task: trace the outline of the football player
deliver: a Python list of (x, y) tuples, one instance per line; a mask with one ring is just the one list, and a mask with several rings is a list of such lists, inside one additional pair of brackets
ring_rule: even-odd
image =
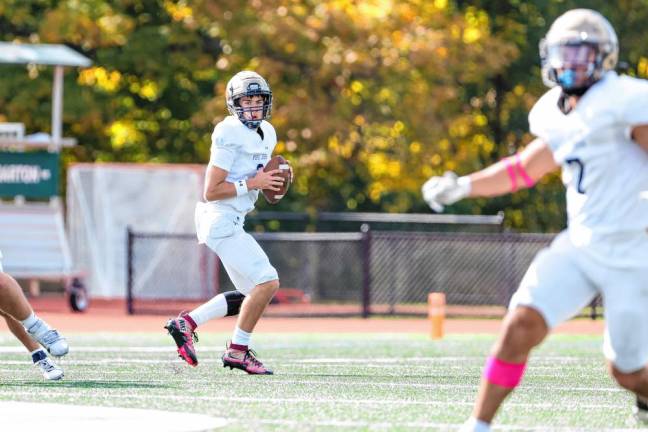
[(197, 326), (209, 320), (220, 317), (238, 315), (236, 327), (222, 357), (223, 367), (238, 368), (250, 374), (272, 374), (249, 347), (252, 331), (279, 286), (278, 274), (266, 255), (254, 238), (243, 230), (245, 215), (253, 209), (261, 189), (278, 191), (283, 183), (278, 170), (263, 171), (263, 167), (270, 159), (276, 144), (276, 133), (269, 121), (272, 105), (272, 93), (265, 79), (255, 72), (242, 71), (232, 77), (226, 87), (226, 104), (231, 115), (216, 125), (212, 135), (211, 157), (206, 171), (204, 191), (204, 202), (198, 202), (196, 209), (196, 229), (199, 242), (204, 243), (218, 255), (237, 290), (219, 294), (189, 313), (181, 313), (177, 318), (169, 320), (165, 326), (175, 341), (180, 357), (194, 367), (198, 363), (193, 343)]
[(45, 350), (29, 336), (22, 324), (10, 316), (1, 311), (0, 312), (0, 316), (3, 316), (9, 329), (16, 338), (20, 341), (30, 354), (32, 361), (40, 370), (45, 379), (54, 381), (59, 380), (64, 377), (64, 371), (49, 358)]
[(524, 150), (485, 169), (463, 177), (451, 173), (430, 179), (421, 187), (425, 201), (437, 211), (463, 198), (494, 196), (533, 186), (543, 176), (561, 167), (567, 198), (568, 228), (557, 236), (550, 246), (535, 257), (510, 303), (500, 336), (487, 360), (472, 416), (463, 426), (462, 431), (487, 431), (500, 405), (522, 379), (530, 351), (544, 339), (552, 328), (573, 316), (600, 294), (603, 299), (606, 328), (603, 347), (611, 375), (619, 384), (637, 396), (637, 416), (647, 418), (645, 399), (648, 394), (648, 289), (645, 282), (648, 278), (648, 81), (617, 75), (614, 71), (618, 56), (618, 42), (614, 29), (600, 13), (588, 9), (575, 9), (565, 13), (554, 22), (540, 45), (543, 79), (550, 88), (538, 101), (529, 114), (530, 131), (537, 137)]
[(4, 317), (10, 330), (23, 344), (31, 353), (33, 362), (38, 366), (46, 379), (57, 380), (63, 378), (63, 371), (52, 362), (44, 351), (39, 348), (38, 343), (52, 355), (58, 357), (66, 355), (69, 350), (68, 342), (55, 330), (49, 327), (47, 323), (36, 316), (24, 295), (22, 290), (14, 278), (3, 271), (2, 265), (0, 261), (0, 315)]

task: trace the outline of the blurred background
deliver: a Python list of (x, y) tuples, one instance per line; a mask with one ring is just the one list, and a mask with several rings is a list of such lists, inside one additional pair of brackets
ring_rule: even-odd
[[(84, 275), (94, 295), (123, 296), (126, 285), (158, 286), (149, 276), (171, 267), (152, 251), (177, 263), (196, 262), (203, 281), (181, 282), (202, 287), (195, 295), (204, 296), (212, 292), (205, 280), (225, 279), (201, 252), (184, 252), (178, 241), (194, 246), (192, 205), (200, 196), (203, 168), (209, 157), (210, 135), (215, 124), (226, 116), (224, 85), (239, 70), (253, 69), (266, 78), (275, 94), (271, 121), (278, 133), (277, 152), (292, 160), (297, 179), (288, 196), (273, 208), (259, 200), (259, 213), (250, 216), (248, 227), (270, 242), (307, 241), (295, 234), (291, 239), (266, 237), (273, 232), (356, 231), (357, 237), (338, 240), (359, 243), (348, 250), (297, 252), (294, 243), (274, 255), (280, 269), (294, 266), (295, 275), (289, 285), (300, 285), (299, 279), (326, 280), (332, 269), (353, 263), (357, 276), (341, 275), (335, 286), (351, 281), (359, 299), (364, 285), (398, 276), (385, 265), (419, 250), (422, 261), (409, 264), (418, 269), (431, 267), (429, 259), (455, 256), (435, 249), (432, 240), (385, 240), (384, 260), (363, 256), (361, 218), (320, 217), (322, 212), (402, 214), (431, 213), (420, 196), (420, 185), (430, 176), (453, 170), (463, 175), (515, 152), (529, 141), (527, 112), (545, 90), (540, 77), (538, 43), (555, 17), (574, 6), (595, 8), (609, 19), (619, 35), (623, 73), (648, 78), (648, 32), (648, 0), (593, 1), (538, 0), (534, 1), (370, 0), (171, 1), (161, 0), (0, 0), (0, 42), (65, 45), (89, 60), (90, 66), (64, 68), (63, 85), (62, 134), (76, 139), (76, 145), (57, 148), (59, 213), (65, 220), (68, 274)], [(505, 304), (529, 258), (565, 224), (563, 189), (557, 174), (542, 180), (535, 189), (493, 199), (464, 200), (446, 209), (449, 214), (497, 217), (469, 220), (464, 226), (483, 225), (479, 232), (500, 232), (496, 244), (526, 245), (521, 259), (511, 265), (511, 246), (505, 246), (497, 265), (485, 260), (466, 273), (477, 257), (494, 254), (491, 243), (468, 238), (451, 263), (439, 264), (449, 276), (436, 274), (437, 286), (427, 281), (434, 277), (424, 272), (413, 280), (387, 281), (387, 293), (395, 286), (418, 287), (401, 299), (402, 303), (421, 303), (432, 288), (451, 291), (446, 278), (468, 275), (459, 285), (482, 285), (485, 268), (494, 274), (492, 297), (480, 299), (467, 288), (459, 303)], [(52, 133), (52, 66), (30, 63), (0, 65), (0, 123), (22, 122), (26, 134)], [(125, 227), (178, 235), (159, 247), (149, 237), (126, 236)], [(309, 255), (327, 260), (320, 276), (304, 263), (283, 263), (290, 254), (305, 260)], [(444, 231), (457, 220), (425, 219), (419, 231)], [(138, 253), (154, 265), (148, 271), (132, 265)], [(417, 221), (393, 218), (397, 232)], [(544, 237), (514, 237), (516, 232), (543, 233)], [(318, 290), (299, 287), (315, 299)], [(397, 241), (411, 241), (398, 252)], [(10, 246), (0, 244), (7, 258)], [(443, 246), (451, 240), (435, 237)]]

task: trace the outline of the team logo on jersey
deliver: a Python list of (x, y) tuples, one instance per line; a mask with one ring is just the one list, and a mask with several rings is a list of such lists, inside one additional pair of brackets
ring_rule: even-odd
[(264, 153), (257, 153), (252, 155), (252, 160), (255, 161), (261, 161), (266, 160), (268, 159), (268, 155)]

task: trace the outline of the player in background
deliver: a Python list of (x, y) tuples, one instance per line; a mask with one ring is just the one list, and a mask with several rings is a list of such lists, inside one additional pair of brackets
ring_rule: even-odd
[(43, 350), (39, 349), (37, 342), (52, 355), (58, 357), (66, 355), (69, 350), (67, 341), (55, 330), (50, 328), (48, 324), (36, 316), (15, 279), (3, 271), (2, 265), (0, 261), (0, 313), (5, 319), (10, 330), (23, 344), (31, 354), (33, 362), (37, 364), (46, 379), (57, 380), (63, 378), (63, 371), (50, 360)]
[(33, 362), (40, 370), (44, 378), (48, 380), (60, 380), (64, 375), (64, 371), (51, 360), (44, 349), (33, 339), (28, 334), (22, 324), (10, 316), (1, 311), (0, 312), (0, 316), (4, 317), (8, 328), (15, 337), (20, 341), (30, 354), (30, 356)]
[(421, 188), (425, 201), (437, 211), (466, 197), (490, 197), (532, 187), (543, 176), (560, 168), (567, 191), (568, 228), (535, 257), (511, 301), (500, 335), (487, 360), (472, 416), (463, 426), (462, 431), (487, 431), (500, 405), (522, 379), (530, 351), (544, 339), (552, 328), (575, 315), (598, 294), (602, 295), (606, 325), (603, 350), (608, 362), (609, 371), (619, 385), (637, 395), (635, 412), (639, 418), (648, 419), (645, 401), (648, 396), (648, 253), (648, 81), (617, 75), (614, 71), (618, 55), (618, 40), (613, 28), (603, 16), (593, 10), (575, 9), (565, 13), (555, 21), (540, 45), (543, 77), (551, 89), (538, 100), (529, 115), (530, 130), (537, 138), (520, 152), (480, 171), (461, 177), (451, 173), (429, 179)]
[(204, 202), (198, 202), (196, 209), (196, 227), (199, 243), (204, 243), (218, 255), (237, 290), (219, 294), (209, 301), (188, 313), (181, 313), (177, 318), (169, 320), (165, 326), (176, 343), (180, 357), (194, 367), (198, 363), (193, 343), (196, 327), (211, 319), (238, 314), (237, 323), (222, 359), (224, 367), (237, 368), (252, 374), (272, 374), (249, 348), (251, 333), (268, 304), (279, 287), (278, 275), (267, 256), (252, 236), (243, 230), (245, 215), (253, 209), (261, 189), (279, 190), (284, 180), (277, 175), (281, 170), (263, 171), (263, 167), (270, 159), (276, 144), (276, 133), (269, 121), (272, 105), (272, 93), (267, 83), (259, 74), (249, 71), (242, 71), (233, 76), (226, 86), (226, 104), (231, 115), (216, 125), (212, 135), (211, 157), (206, 172), (204, 194)]

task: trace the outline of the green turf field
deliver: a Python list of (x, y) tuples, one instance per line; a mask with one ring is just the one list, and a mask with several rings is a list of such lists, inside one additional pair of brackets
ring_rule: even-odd
[[(275, 376), (249, 376), (239, 371), (222, 368), (219, 357), (227, 334), (201, 334), (197, 346), (200, 364), (196, 369), (186, 366), (176, 357), (170, 338), (161, 334), (132, 334), (67, 335), (72, 349), (67, 358), (59, 362), (66, 370), (63, 382), (46, 383), (8, 333), (0, 333), (0, 399), (125, 407), (135, 407), (201, 413), (227, 418), (231, 423), (227, 430), (299, 431), (310, 430), (454, 430), (469, 415), (486, 353), (493, 340), (491, 336), (451, 336), (437, 343), (422, 335), (348, 335), (314, 334), (310, 335), (260, 334), (255, 336), (255, 345), (261, 359), (275, 368)], [(523, 384), (500, 412), (496, 430), (630, 430), (638, 427), (630, 413), (633, 400), (630, 395), (617, 388), (607, 374), (600, 348), (602, 338), (581, 336), (554, 336), (534, 354)]]

